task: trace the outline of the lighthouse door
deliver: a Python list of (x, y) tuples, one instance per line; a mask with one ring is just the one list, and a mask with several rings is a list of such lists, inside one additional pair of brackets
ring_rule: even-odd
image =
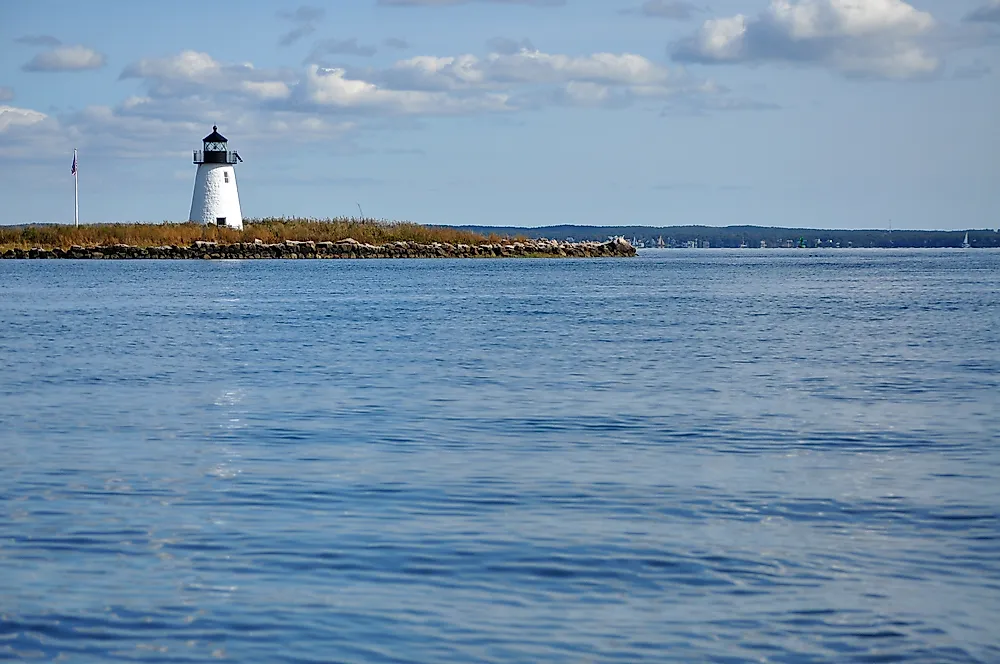
[(225, 226), (226, 224), (226, 217), (216, 217), (216, 222), (218, 226)]

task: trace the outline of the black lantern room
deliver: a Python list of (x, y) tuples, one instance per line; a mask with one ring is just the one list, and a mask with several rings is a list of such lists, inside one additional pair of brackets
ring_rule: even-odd
[(198, 164), (205, 163), (221, 163), (234, 164), (238, 161), (242, 161), (237, 152), (228, 150), (228, 142), (226, 138), (218, 132), (217, 126), (213, 126), (213, 132), (203, 139), (203, 150), (194, 152), (194, 163)]

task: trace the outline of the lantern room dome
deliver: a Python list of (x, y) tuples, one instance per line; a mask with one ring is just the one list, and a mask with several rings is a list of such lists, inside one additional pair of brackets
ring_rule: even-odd
[(227, 139), (217, 131), (217, 126), (213, 126), (213, 132), (209, 135), (204, 138), (202, 142), (209, 143), (222, 143), (227, 142)]
[(193, 153), (193, 162), (197, 164), (235, 164), (242, 161), (237, 152), (229, 150), (227, 139), (218, 132), (218, 127), (213, 125), (213, 132), (203, 139), (203, 150), (195, 150)]

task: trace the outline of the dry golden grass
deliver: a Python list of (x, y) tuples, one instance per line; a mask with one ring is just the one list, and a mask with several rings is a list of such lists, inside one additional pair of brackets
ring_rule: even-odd
[(21, 227), (0, 227), (0, 251), (16, 248), (67, 249), (73, 245), (93, 247), (121, 244), (143, 247), (175, 245), (189, 245), (196, 240), (216, 241), (221, 243), (252, 242), (257, 238), (267, 244), (286, 240), (307, 241), (336, 241), (352, 238), (360, 242), (378, 245), (396, 241), (458, 243), (474, 245), (498, 241), (502, 238), (446, 227), (430, 227), (408, 222), (393, 222), (351, 218), (323, 219), (262, 218), (245, 220), (244, 230), (240, 231), (188, 222), (155, 224), (135, 223), (95, 224), (76, 227), (69, 225), (36, 225)]

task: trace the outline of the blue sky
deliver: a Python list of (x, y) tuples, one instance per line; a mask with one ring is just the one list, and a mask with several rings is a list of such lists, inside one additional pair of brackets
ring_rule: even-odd
[(72, 221), (73, 187), (69, 171), (73, 147), (80, 148), (81, 221), (181, 221), (188, 212), (194, 176), (191, 153), (216, 123), (245, 161), (237, 167), (244, 216), (333, 216), (355, 214), (359, 202), (367, 216), (432, 223), (536, 226), (554, 224), (749, 224), (825, 228), (995, 228), (1000, 221), (1000, 0), (712, 0), (444, 0), (343, 0), (310, 3), (3, 0), (0, 14), (0, 223)]

